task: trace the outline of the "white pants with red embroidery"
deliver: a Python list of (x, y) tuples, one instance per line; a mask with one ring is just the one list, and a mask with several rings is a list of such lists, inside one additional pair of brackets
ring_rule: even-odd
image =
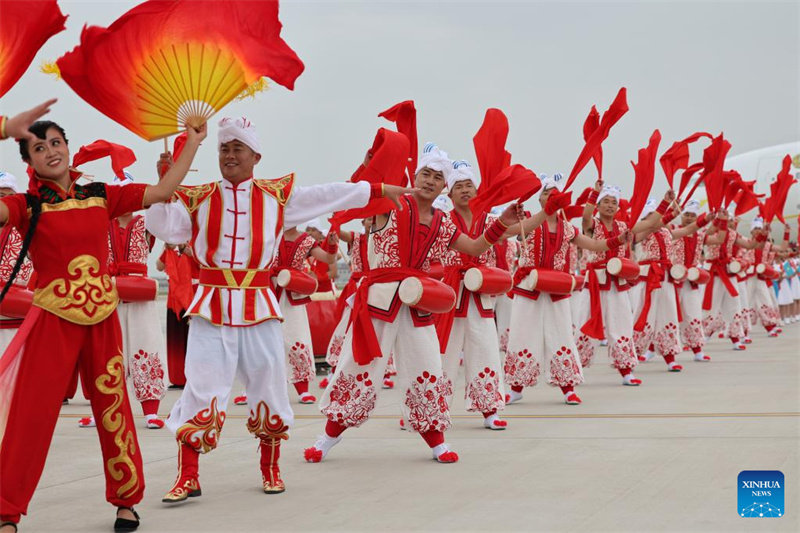
[(747, 290), (748, 298), (752, 312), (751, 316), (753, 325), (760, 321), (763, 326), (767, 328), (771, 328), (778, 324), (780, 320), (780, 314), (774, 296), (774, 292), (767, 282), (758, 278), (756, 275), (748, 279), (747, 286)]
[[(675, 356), (680, 352), (678, 310), (674, 285), (665, 279), (659, 288), (653, 290), (650, 295), (651, 303), (643, 330), (633, 332), (633, 339), (637, 355), (642, 355), (652, 343), (656, 353), (664, 357)], [(646, 283), (640, 282), (632, 288), (631, 300), (638, 302), (637, 306), (632, 308), (634, 325), (637, 322), (644, 308)]]
[(190, 324), (185, 361), (186, 386), (171, 412), (165, 425), (176, 435), (177, 439), (204, 454), (217, 446), (232, 388), (236, 377), (244, 386), (250, 412), (246, 427), (257, 438), (283, 433), (293, 424), (294, 416), (289, 401), (281, 326), (279, 320), (270, 320), (246, 327), (213, 326), (205, 318), (194, 316)]
[[(713, 296), (710, 310), (704, 310), (703, 328), (706, 336), (711, 336), (721, 331), (725, 331), (726, 325), (729, 338), (741, 339), (744, 335), (744, 311), (741, 305), (741, 300), (737, 290), (735, 296), (730, 293), (721, 279), (715, 276), (713, 280)], [(736, 280), (734, 276), (730, 280), (734, 287), (737, 287)]]
[(465, 400), (466, 410), (470, 412), (493, 413), (504, 408), (505, 389), (503, 385), (502, 368), (496, 333), (496, 326), (493, 318), (480, 316), (476, 303), (471, 296), (467, 298), (468, 306), (467, 317), (455, 317), (446, 350), (442, 358), (444, 376), (451, 381), (450, 394), (447, 399), (448, 405), (452, 405), (454, 384), (458, 376), (461, 357), (463, 352), (465, 383)]
[(290, 383), (307, 382), (314, 382), (316, 371), (314, 361), (312, 337), (305, 305), (293, 305), (289, 302), (285, 290), (281, 295), (279, 303), (281, 311), (284, 317), (283, 326), (283, 340), (288, 372), (288, 379)]
[[(331, 368), (335, 368), (338, 364), (344, 343), (349, 321), (351, 314), (351, 309), (348, 305), (344, 310), (342, 318), (336, 327), (330, 341), (326, 354), (326, 361)], [(391, 353), (385, 372), (386, 377), (396, 375), (397, 372), (394, 360), (394, 355)]]
[[(739, 294), (742, 311), (742, 320), (741, 320), (743, 331), (743, 336), (748, 338), (753, 322), (752, 317), (753, 311), (749, 302), (747, 284), (747, 280), (741, 279), (737, 279), (736, 288)], [(730, 333), (730, 324), (728, 324), (729, 331), (727, 336), (732, 337)]]
[(543, 374), (546, 383), (558, 387), (578, 385), (584, 381), (581, 365), (572, 330), (572, 320), (568, 298), (553, 302), (549, 294), (541, 293), (536, 301), (516, 294), (513, 303), (508, 350), (504, 366), (506, 385), (514, 387), (526, 387), (535, 386)]
[(680, 326), (681, 341), (683, 345), (693, 350), (702, 350), (705, 344), (706, 335), (703, 328), (703, 314), (702, 305), (704, 293), (704, 287), (700, 286), (694, 287), (686, 280), (681, 287), (679, 296), (682, 314)]
[(127, 382), (137, 401), (160, 400), (164, 397), (166, 391), (165, 378), (165, 362), (166, 352), (165, 337), (162, 331), (159, 316), (161, 314), (155, 301), (135, 302), (120, 303), (117, 308), (121, 329)]
[[(638, 360), (633, 340), (633, 313), (629, 296), (629, 291), (619, 291), (613, 282), (609, 289), (600, 292), (600, 300), (604, 325), (608, 344), (608, 356), (613, 367), (618, 370), (627, 369), (633, 369), (638, 364)], [(591, 306), (588, 300), (585, 305), (587, 309)]]
[(587, 289), (573, 292), (569, 300), (572, 322), (573, 334), (578, 352), (582, 368), (586, 368), (592, 365), (595, 352), (594, 344), (590, 337), (581, 332), (581, 327), (589, 320), (591, 311), (590, 306), (590, 295)]
[(495, 304), (496, 328), (498, 339), (500, 356), (504, 358), (507, 350), (508, 342), (508, 338), (510, 327), (513, 299), (505, 294), (495, 296)]
[(434, 326), (415, 327), (408, 308), (402, 305), (394, 322), (388, 322), (372, 319), (383, 356), (375, 358), (368, 365), (360, 365), (354, 361), (352, 349), (352, 330), (347, 333), (336, 371), (320, 401), (320, 410), (330, 420), (347, 427), (358, 427), (366, 421), (375, 407), (388, 361), (388, 354), (394, 353), (397, 370), (396, 389), (402, 393), (402, 415), (412, 430), (422, 433), (430, 431), (445, 431), (451, 424), (447, 398), (452, 395), (452, 386), (449, 380), (444, 379), (438, 339)]

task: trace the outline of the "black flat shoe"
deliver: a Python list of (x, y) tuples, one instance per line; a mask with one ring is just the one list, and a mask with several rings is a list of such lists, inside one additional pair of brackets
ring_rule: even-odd
[(173, 384), (169, 385), (168, 389), (173, 390), (183, 390), (185, 386), (186, 385), (178, 385)]
[(114, 531), (134, 531), (139, 527), (140, 523), (139, 516), (133, 508), (120, 507), (117, 509), (123, 509), (130, 510), (133, 514), (136, 520), (131, 520), (117, 517), (114, 524)]

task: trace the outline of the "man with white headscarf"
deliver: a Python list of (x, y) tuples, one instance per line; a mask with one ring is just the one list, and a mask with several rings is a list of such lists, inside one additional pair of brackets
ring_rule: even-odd
[(747, 297), (749, 304), (750, 321), (753, 326), (759, 321), (767, 332), (769, 337), (777, 337), (779, 333), (780, 314), (771, 287), (771, 281), (766, 279), (758, 272), (760, 265), (772, 267), (770, 256), (774, 254), (773, 250), (783, 250), (789, 239), (790, 228), (786, 224), (784, 232), (784, 243), (780, 246), (774, 246), (769, 239), (769, 227), (765, 227), (763, 218), (755, 217), (751, 223), (751, 237), (759, 244), (753, 249), (740, 249), (741, 258), (749, 265), (746, 285)]
[[(147, 429), (162, 429), (166, 423), (158, 417), (158, 409), (167, 389), (165, 383), (165, 366), (166, 346), (156, 303), (157, 291), (157, 282), (147, 277), (149, 255), (156, 240), (146, 231), (144, 217), (140, 214), (126, 213), (109, 222), (108, 235), (109, 252), (108, 257), (108, 269), (120, 294), (120, 302), (117, 309), (122, 335), (122, 345), (126, 380), (136, 400), (141, 403)], [(133, 175), (124, 171), (124, 179), (114, 178), (113, 185), (124, 186), (134, 182)], [(78, 427), (87, 428), (96, 426), (95, 418), (91, 416), (79, 420)], [(69, 397), (75, 393), (68, 390)]]
[(703, 326), (706, 336), (710, 337), (720, 331), (724, 332), (727, 324), (727, 333), (734, 350), (740, 351), (746, 349), (744, 342), (746, 316), (739, 293), (737, 275), (732, 269), (735, 257), (734, 246), (741, 248), (755, 248), (757, 243), (744, 238), (733, 229), (729, 213), (723, 209), (717, 215), (713, 227), (709, 229), (705, 242), (705, 259), (710, 265), (711, 280), (705, 287), (703, 302), (704, 318)]
[(284, 228), (300, 225), (318, 216), (339, 210), (365, 206), (371, 197), (385, 196), (395, 201), (407, 190), (402, 188), (361, 183), (335, 183), (304, 187), (297, 186), (294, 174), (271, 180), (254, 178), (253, 171), (262, 154), (255, 126), (246, 118), (223, 118), (219, 123), (218, 146), (221, 181), (179, 188), (172, 202), (158, 205), (146, 213), (146, 228), (165, 242), (190, 242), (201, 268), (199, 287), (187, 313), (192, 317), (187, 347), (185, 388), (169, 416), (167, 427), (176, 434), (179, 446), (179, 472), (174, 487), (163, 497), (166, 504), (201, 495), (198, 474), (198, 456), (217, 447), (234, 378), (238, 376), (245, 386), (250, 410), (247, 428), (260, 442), (263, 489), (268, 493), (284, 492), (285, 488), (278, 465), (281, 440), (287, 439), (293, 416), (287, 389), (287, 374), (282, 335), (280, 306), (270, 286), (269, 269)]
[[(613, 367), (621, 374), (624, 385), (637, 387), (642, 381), (634, 376), (633, 371), (638, 362), (633, 341), (633, 313), (629, 296), (630, 284), (624, 279), (609, 273), (606, 268), (608, 261), (614, 257), (631, 259), (631, 246), (625, 245), (609, 251), (595, 254), (594, 260), (587, 266), (587, 280), (586, 285), (591, 299), (585, 306), (589, 318), (575, 325), (584, 333), (599, 340), (604, 338), (608, 339), (608, 355)], [(601, 241), (620, 235), (629, 229), (626, 222), (616, 219), (622, 189), (614, 186), (606, 185), (597, 180), (584, 208), (582, 224), (584, 234)], [(648, 222), (640, 222), (632, 228), (633, 234), (640, 233), (649, 227)]]
[[(10, 224), (5, 224), (0, 231), (0, 287), (5, 286), (16, 263), (21, 251), (23, 239), (18, 230)], [(26, 288), (33, 272), (33, 266), (30, 260), (26, 257), (21, 264), (19, 272), (14, 281), (13, 287), (6, 296), (6, 301), (10, 302), (13, 298), (21, 301), (20, 296), (29, 292)], [(22, 323), (25, 316), (5, 316), (0, 313), (0, 353), (4, 353)], [(0, 198), (21, 192), (18, 186), (16, 177), (9, 173), (0, 171)], [(18, 308), (14, 315), (23, 315)], [(9, 303), (5, 303), (3, 307), (7, 307)]]
[(400, 283), (410, 278), (425, 279), (425, 283), (447, 291), (428, 276), (432, 259), (439, 259), (450, 249), (476, 257), (481, 256), (504, 235), (509, 225), (518, 220), (516, 207), (509, 208), (476, 239), (463, 234), (445, 214), (433, 208), (433, 203), (444, 188), (453, 163), (436, 145), (428, 142), (420, 158), (414, 178), (415, 191), (401, 199), (402, 209), (376, 216), (369, 237), (369, 267), (356, 292), (351, 313), (352, 320), (336, 370), (320, 402), (321, 410), (327, 419), (324, 432), (314, 444), (303, 452), (306, 461), (316, 463), (322, 461), (348, 428), (357, 427), (366, 422), (375, 407), (379, 392), (378, 388), (389, 354), (394, 353), (397, 368), (396, 385), (403, 398), (402, 415), (409, 429), (420, 434), (438, 463), (455, 463), (460, 458), (445, 442), (444, 434), (451, 424), (447, 397), (452, 394), (450, 381), (443, 376), (442, 361), (433, 315), (429, 312), (404, 304), (400, 297)]
[[(526, 229), (525, 243), (514, 280), (512, 312), (507, 353), (504, 366), (506, 383), (511, 389), (506, 399), (507, 404), (521, 400), (524, 387), (535, 386), (542, 375), (546, 383), (560, 388), (568, 406), (583, 403), (574, 390), (584, 379), (573, 330), (573, 324), (569, 302), (574, 270), (570, 245), (596, 252), (604, 252), (627, 243), (631, 234), (627, 232), (603, 241), (596, 240), (583, 235), (565, 218), (562, 210), (569, 202), (569, 196), (559, 192), (564, 180), (561, 174), (544, 175), (540, 176), (542, 186), (538, 201), (543, 210), (529, 220), (539, 217), (541, 222)], [(567, 287), (545, 286), (544, 280), (565, 280)]]
[[(482, 413), (485, 427), (494, 430), (504, 430), (508, 424), (499, 418), (498, 411), (505, 408), (505, 392), (502, 376), (502, 365), (496, 331), (493, 296), (467, 290), (464, 284), (464, 274), (471, 268), (495, 268), (497, 263), (494, 246), (477, 258), (450, 249), (441, 259), (446, 272), (443, 281), (453, 288), (457, 296), (456, 305), (450, 312), (437, 316), (438, 328), (444, 375), (451, 383), (447, 400), (452, 407), (453, 393), (463, 353), (463, 364), (466, 384), (465, 391), (466, 411)], [(478, 182), (472, 167), (465, 161), (456, 161), (447, 178), (448, 195), (454, 206), (447, 216), (463, 234), (478, 237), (498, 218), (485, 212), (473, 213), (468, 202), (477, 195)]]
[(680, 209), (675, 203), (675, 192), (669, 189), (659, 205), (654, 197), (648, 200), (640, 216), (640, 220), (651, 220), (655, 223), (648, 231), (636, 235), (635, 257), (640, 266), (640, 277), (631, 294), (634, 317), (634, 342), (640, 361), (648, 361), (657, 354), (662, 356), (670, 372), (679, 372), (684, 368), (674, 360), (681, 351), (679, 324), (678, 288), (674, 284), (676, 280), (670, 277), (672, 249), (676, 241), (696, 232), (709, 221), (705, 216), (684, 227), (673, 229), (670, 225), (671, 221), (680, 214)]
[[(701, 286), (694, 282), (687, 279), (673, 281), (675, 286), (679, 288), (679, 303), (681, 312), (680, 323), (680, 337), (682, 345), (689, 348), (693, 352), (695, 361), (702, 362), (707, 362), (712, 359), (703, 352), (706, 338), (703, 328), (703, 314), (702, 307), (703, 291)], [(697, 232), (675, 240), (671, 248), (670, 259), (673, 265), (682, 265), (687, 271), (692, 268), (701, 268), (703, 263), (702, 254), (706, 231), (702, 229)], [(701, 201), (692, 198), (685, 204), (681, 217), (681, 227), (686, 227), (696, 222), (701, 215)]]

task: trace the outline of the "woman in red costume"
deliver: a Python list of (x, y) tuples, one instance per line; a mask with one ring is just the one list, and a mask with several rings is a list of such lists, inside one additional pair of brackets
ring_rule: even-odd
[[(115, 530), (134, 530), (140, 522), (132, 507), (142, 499), (144, 484), (141, 455), (125, 384), (120, 326), (116, 311), (118, 296), (107, 268), (109, 220), (169, 199), (184, 178), (199, 145), (206, 135), (206, 126), (189, 128), (186, 146), (178, 161), (157, 185), (131, 184), (121, 188), (98, 182), (83, 185), (76, 183), (80, 174), (69, 167), (70, 153), (64, 129), (52, 122), (42, 120), (29, 127), (36, 139), (19, 142), (22, 158), (32, 169), (28, 192), (0, 199), (0, 224), (10, 224), (24, 236), (21, 258), (29, 253), (38, 274), (32, 308), (0, 362), (0, 533), (12, 532), (26, 510), (40, 478), (65, 391), (76, 367), (91, 391), (91, 404), (100, 440), (106, 483), (106, 500), (118, 508)], [(21, 266), (19, 261), (0, 296), (1, 301)]]

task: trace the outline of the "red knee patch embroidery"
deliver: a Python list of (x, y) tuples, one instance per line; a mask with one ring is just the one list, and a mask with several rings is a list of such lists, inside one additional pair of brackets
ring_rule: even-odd
[(412, 428), (416, 431), (422, 433), (430, 431), (445, 431), (451, 424), (447, 399), (452, 393), (452, 385), (450, 381), (424, 371), (421, 375), (416, 378), (407, 389), (405, 403), (409, 410), (408, 419)]
[(368, 372), (356, 375), (344, 374), (338, 375), (330, 386), (330, 404), (322, 410), (329, 419), (347, 427), (357, 427), (367, 420), (376, 403), (376, 390)]

